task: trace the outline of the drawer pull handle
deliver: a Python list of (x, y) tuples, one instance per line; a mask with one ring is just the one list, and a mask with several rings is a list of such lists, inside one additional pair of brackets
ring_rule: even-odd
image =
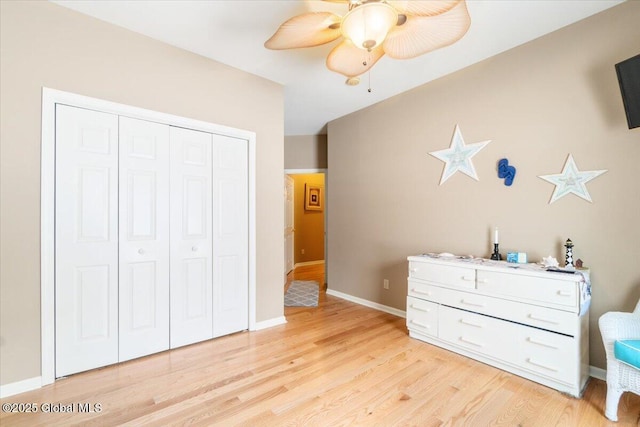
[(558, 372), (558, 370), (556, 369), (534, 361), (529, 358), (527, 358), (526, 361), (531, 364), (548, 370), (554, 372)]
[(478, 279), (477, 282), (480, 283), (487, 283), (490, 281), (487, 279)]
[(460, 301), (463, 305), (464, 304), (477, 307), (485, 307), (485, 305), (480, 303), (477, 303), (466, 301), (463, 299)]
[(422, 291), (418, 289), (413, 288), (412, 291), (417, 294), (425, 295), (430, 296), (431, 294), (431, 292), (429, 291)]
[(558, 322), (540, 317), (536, 316), (533, 314), (529, 314), (528, 317), (533, 320), (544, 322), (552, 324), (557, 325), (560, 323)]
[(559, 295), (564, 296), (571, 296), (573, 292), (560, 290), (556, 293)]
[(475, 323), (473, 322), (466, 321), (465, 319), (460, 319), (460, 323), (471, 326), (477, 327), (479, 328), (483, 328), (484, 326), (485, 325)]
[(540, 345), (549, 348), (558, 350), (557, 349), (559, 348), (555, 346), (541, 341), (538, 341), (530, 337), (528, 337), (527, 340), (528, 341), (534, 344)]
[(482, 348), (483, 346), (483, 345), (478, 343), (471, 340), (469, 340), (463, 337), (459, 337), (459, 340), (466, 343)]
[(418, 271), (418, 269), (416, 268), (411, 268), (409, 271), (412, 273), (414, 273)]
[(475, 281), (475, 277), (463, 276), (462, 275), (462, 280), (467, 281)]
[(411, 304), (410, 308), (414, 309), (414, 310), (423, 312), (427, 313), (431, 312), (431, 309), (425, 309), (415, 305)]
[(431, 329), (431, 326), (424, 324), (420, 322), (414, 320), (410, 320), (410, 323), (418, 326), (423, 328), (430, 329)]

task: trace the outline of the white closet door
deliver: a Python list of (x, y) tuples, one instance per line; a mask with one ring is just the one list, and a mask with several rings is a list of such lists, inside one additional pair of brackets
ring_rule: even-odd
[(213, 135), (213, 142), (213, 188), (213, 222), (214, 226), (213, 239), (213, 289), (214, 337), (248, 329), (248, 141), (227, 136)]
[(169, 349), (169, 126), (121, 116), (119, 131), (119, 177), (119, 360), (123, 361)]
[(290, 175), (285, 175), (285, 226), (284, 230), (285, 248), (285, 257), (284, 280), (286, 284), (288, 273), (294, 269), (294, 238), (295, 234), (294, 221), (294, 180)]
[(171, 347), (173, 348), (212, 338), (212, 258), (211, 163), (211, 134), (181, 128), (171, 127), (171, 228)]
[(56, 378), (118, 362), (118, 117), (114, 115), (61, 105), (56, 105), (56, 168), (55, 221), (56, 234), (55, 290)]

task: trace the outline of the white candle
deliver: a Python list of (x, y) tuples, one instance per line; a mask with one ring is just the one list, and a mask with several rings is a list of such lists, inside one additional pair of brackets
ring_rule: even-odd
[(498, 244), (499, 242), (498, 232), (498, 228), (496, 226), (494, 234), (494, 244)]

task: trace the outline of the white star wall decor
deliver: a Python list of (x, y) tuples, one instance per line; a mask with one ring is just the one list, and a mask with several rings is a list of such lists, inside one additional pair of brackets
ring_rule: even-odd
[(476, 154), (490, 142), (489, 140), (467, 145), (465, 145), (459, 126), (457, 124), (449, 148), (429, 153), (431, 155), (444, 162), (445, 164), (439, 185), (441, 185), (454, 174), (459, 171), (476, 180), (479, 180), (471, 159)]
[(572, 193), (592, 203), (591, 198), (585, 184), (593, 179), (608, 171), (606, 170), (584, 171), (579, 171), (571, 154), (570, 153), (560, 174), (544, 175), (538, 177), (555, 185), (555, 188), (550, 200), (549, 204), (571, 193)]

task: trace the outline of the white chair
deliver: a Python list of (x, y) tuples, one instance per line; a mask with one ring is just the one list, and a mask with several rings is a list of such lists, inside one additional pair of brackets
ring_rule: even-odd
[[(616, 358), (614, 347), (617, 341), (617, 349), (620, 357), (620, 340), (640, 340), (640, 300), (637, 305), (633, 313), (609, 312), (602, 315), (599, 320), (599, 325), (606, 353), (607, 363), (607, 390), (605, 416), (612, 421), (617, 421), (618, 403), (623, 392), (629, 391), (640, 395), (640, 366), (637, 368)], [(640, 351), (634, 347), (631, 352)], [(622, 358), (628, 360), (628, 354)], [(637, 357), (637, 352), (631, 355)]]

